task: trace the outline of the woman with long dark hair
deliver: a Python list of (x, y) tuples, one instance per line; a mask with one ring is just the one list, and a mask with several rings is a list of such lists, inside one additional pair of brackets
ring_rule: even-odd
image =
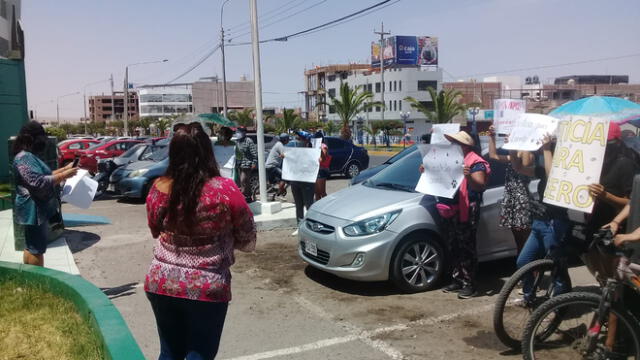
[(199, 123), (176, 123), (169, 151), (169, 164), (166, 174), (154, 183), (147, 198), (148, 225), (154, 238), (158, 239), (154, 252), (154, 258), (145, 279), (145, 290), (155, 315), (161, 346), (160, 359), (182, 359), (186, 358), (213, 359), (217, 353), (228, 305), (231, 298), (231, 277), (229, 268), (234, 262), (234, 250), (254, 251), (256, 241), (256, 232), (252, 214), (241, 192), (232, 180), (221, 177), (213, 153), (211, 141)]
[(37, 121), (31, 121), (22, 127), (14, 142), (12, 151), (14, 156), (13, 165), (13, 173), (16, 195), (13, 209), (14, 223), (24, 226), (25, 248), (22, 261), (26, 264), (44, 266), (44, 255), (47, 247), (49, 227), (49, 220), (58, 210), (58, 202), (56, 194), (57, 185), (76, 174), (78, 168), (73, 168), (71, 163), (62, 169), (52, 170), (37, 156), (45, 150), (47, 138), (44, 128)]

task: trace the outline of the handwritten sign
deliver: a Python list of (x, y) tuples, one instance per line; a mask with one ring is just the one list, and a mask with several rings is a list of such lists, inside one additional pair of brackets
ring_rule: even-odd
[(508, 150), (513, 150), (536, 151), (541, 147), (543, 138), (546, 134), (554, 134), (558, 125), (558, 121), (556, 118), (539, 114), (530, 114), (526, 113), (519, 116), (509, 136), (509, 141), (501, 148)]
[(553, 157), (553, 165), (544, 194), (544, 202), (555, 205), (591, 214), (594, 204), (593, 198), (589, 195), (588, 184), (599, 183), (605, 152), (609, 122), (603, 119), (576, 117), (570, 118), (559, 122), (557, 136), (558, 140)]
[(419, 149), (423, 157), (423, 162), (424, 170), (415, 189), (416, 191), (427, 194), (441, 197), (450, 198), (454, 197), (464, 177), (463, 172), (463, 163), (464, 159), (461, 147), (457, 145), (447, 144), (427, 144), (425, 145), (420, 145)]
[(214, 148), (214, 155), (219, 169), (222, 176), (228, 178), (233, 178), (233, 170), (235, 166), (235, 146), (227, 146), (216, 145)]
[(282, 179), (290, 181), (298, 181), (302, 182), (315, 183), (316, 181), (319, 170), (319, 161), (321, 154), (321, 150), (318, 148), (285, 148), (282, 172)]
[(512, 130), (518, 117), (526, 111), (526, 104), (525, 100), (505, 99), (496, 99), (494, 102), (494, 125), (498, 134), (511, 134), (511, 130)]
[(313, 148), (321, 148), (322, 142), (322, 138), (314, 138), (310, 139)]
[(454, 134), (460, 131), (460, 126), (459, 122), (454, 124), (434, 124), (432, 127), (432, 133), (430, 143), (433, 144), (451, 144), (444, 136), (446, 134)]

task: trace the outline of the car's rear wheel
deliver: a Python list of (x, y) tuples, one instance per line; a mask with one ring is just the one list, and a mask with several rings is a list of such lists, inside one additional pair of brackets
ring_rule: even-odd
[(353, 178), (360, 174), (361, 168), (360, 170), (360, 166), (356, 161), (352, 161), (347, 164), (347, 165), (345, 169), (345, 175), (349, 178)]
[(424, 234), (416, 234), (412, 235), (400, 244), (392, 259), (390, 276), (391, 280), (397, 287), (406, 292), (411, 293), (426, 291), (431, 290), (437, 287), (443, 276), (445, 271), (445, 255), (441, 245), (435, 240)]

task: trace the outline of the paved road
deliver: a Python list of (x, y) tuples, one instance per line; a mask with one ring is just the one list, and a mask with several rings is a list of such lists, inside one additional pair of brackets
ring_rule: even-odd
[[(233, 297), (223, 335), (219, 359), (247, 360), (268, 359), (446, 359), (517, 359), (517, 355), (506, 356), (504, 348), (494, 336), (491, 327), (491, 312), (496, 293), (513, 270), (513, 258), (480, 265), (481, 296), (465, 301), (456, 300), (455, 296), (437, 291), (418, 294), (402, 294), (387, 283), (359, 283), (340, 279), (308, 267), (297, 255), (297, 240), (288, 229), (259, 233), (257, 252), (250, 254), (239, 253), (233, 269)], [(84, 227), (68, 233), (72, 249), (82, 275), (105, 291), (123, 315), (146, 356), (150, 359), (156, 358), (159, 348), (154, 319), (141, 286), (152, 255), (153, 240), (147, 230), (144, 204), (105, 199), (96, 202), (87, 213), (105, 216), (113, 220), (113, 225)], [(575, 284), (594, 282), (583, 268), (571, 269)], [(346, 186), (347, 179), (332, 179), (329, 183), (330, 192)], [(64, 210), (70, 212), (78, 211), (65, 205)]]

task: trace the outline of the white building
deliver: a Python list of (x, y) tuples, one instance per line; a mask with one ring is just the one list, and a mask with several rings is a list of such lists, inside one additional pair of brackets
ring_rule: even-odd
[(0, 0), (0, 58), (22, 58), (22, 54), (19, 52), (22, 48), (22, 30), (19, 21), (21, 14), (21, 0)]
[[(398, 120), (402, 121), (405, 116), (408, 130), (414, 137), (425, 133), (430, 129), (431, 125), (423, 114), (415, 111), (405, 99), (410, 96), (414, 98), (428, 106), (433, 103), (426, 88), (432, 87), (438, 91), (442, 90), (442, 70), (435, 68), (430, 68), (415, 66), (401, 66), (395, 65), (384, 70), (384, 102), (386, 106), (384, 113), (384, 120)], [(324, 102), (330, 103), (329, 98), (334, 97), (339, 97), (339, 87), (344, 82), (348, 82), (350, 86), (360, 86), (374, 94), (374, 101), (381, 101), (382, 91), (380, 71), (376, 68), (372, 68), (367, 64), (348, 64), (346, 65), (332, 65), (313, 69), (305, 72), (306, 79), (305, 108), (308, 118), (313, 119), (336, 121), (340, 120), (332, 106), (315, 106), (319, 103)], [(381, 120), (383, 109), (376, 106), (369, 111), (358, 115), (356, 120), (365, 123), (374, 120)]]
[(163, 85), (145, 85), (137, 88), (139, 103), (139, 117), (159, 117), (183, 114), (189, 114), (193, 113), (192, 93), (192, 84), (165, 84)]

